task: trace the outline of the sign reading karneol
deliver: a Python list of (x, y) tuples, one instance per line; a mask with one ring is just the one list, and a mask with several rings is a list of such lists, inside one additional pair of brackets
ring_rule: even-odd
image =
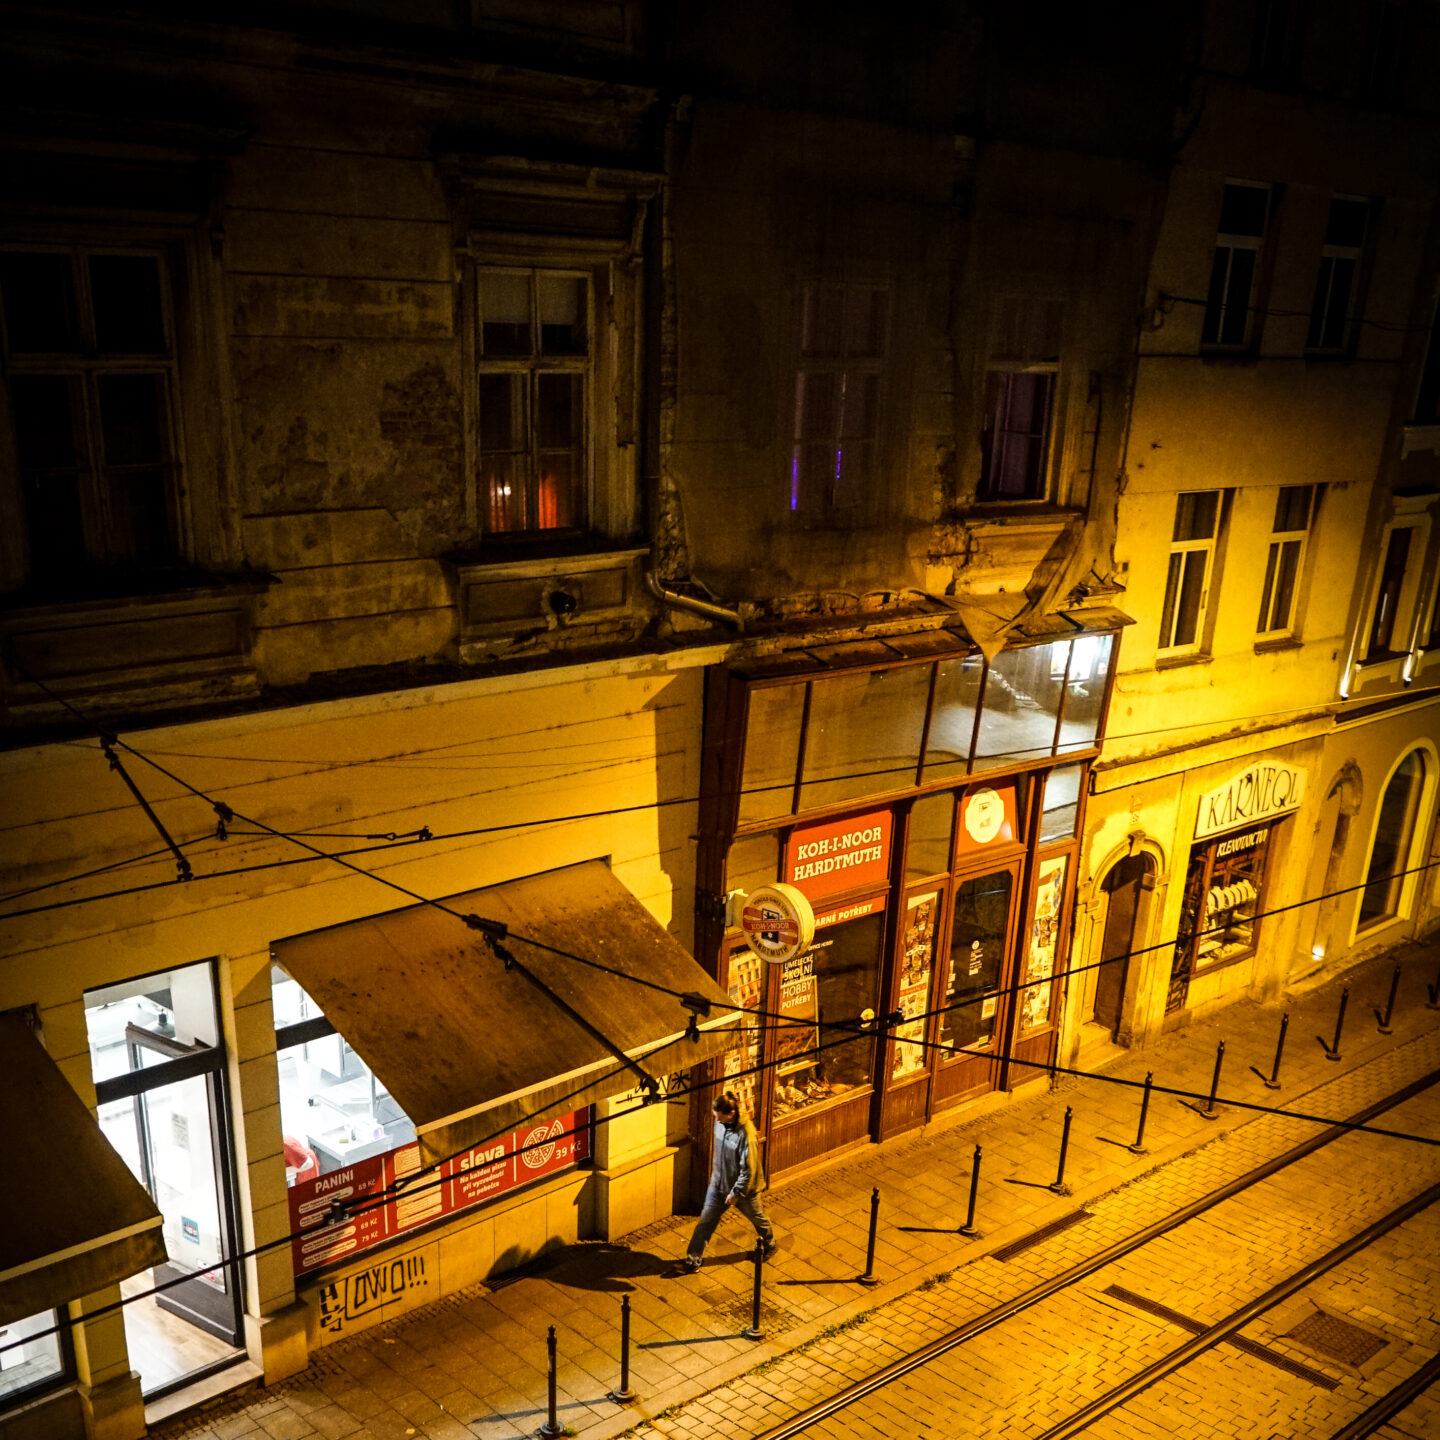
[(1304, 797), (1305, 771), (1277, 761), (1256, 763), (1223, 785), (1204, 794), (1200, 800), (1194, 835), (1197, 841), (1238, 827), (1275, 817), (1297, 809)]

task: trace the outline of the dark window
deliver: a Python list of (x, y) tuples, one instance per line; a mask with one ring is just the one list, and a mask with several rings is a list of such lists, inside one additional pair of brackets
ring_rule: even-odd
[(1366, 659), (1382, 658), (1390, 653), (1396, 619), (1405, 577), (1406, 566), (1413, 531), (1407, 527), (1392, 530), (1388, 538), (1372, 622)]
[(1406, 871), (1425, 778), (1424, 762), (1419, 751), (1412, 751), (1402, 762), (1389, 781), (1382, 799), (1359, 909), (1359, 923), (1361, 927), (1400, 915), (1406, 887)]
[(1429, 334), (1411, 422), (1418, 425), (1432, 425), (1440, 423), (1440, 303), (1437, 303)]
[(1361, 74), (1360, 93), (1362, 99), (1376, 105), (1396, 103), (1401, 99), (1408, 7), (1403, 0), (1371, 0)]
[(1314, 487), (1309, 486), (1282, 487), (1279, 493), (1267, 559), (1257, 631), (1261, 636), (1282, 636), (1293, 629), (1296, 591), (1303, 563), (1305, 546), (1310, 526)]
[(1219, 512), (1219, 491), (1187, 492), (1178, 497), (1162, 612), (1159, 646), (1161, 650), (1195, 649), (1199, 643), (1210, 583)]
[(30, 580), (43, 588), (62, 588), (76, 570), (89, 566), (153, 568), (178, 561), (177, 469), (172, 438), (175, 373), (163, 262), (159, 256), (97, 251), (12, 251), (0, 257), (0, 281), (15, 449), (18, 461)]
[(1043, 499), (1046, 493), (1046, 464), (1055, 376), (1053, 372), (991, 372), (987, 378), (986, 417), (982, 442), (983, 468), (977, 497), (982, 500)]
[(1332, 199), (1316, 283), (1306, 345), (1311, 351), (1340, 351), (1346, 346), (1349, 315), (1369, 220), (1369, 202), (1363, 199), (1339, 196)]
[(1239, 349), (1248, 344), (1252, 334), (1251, 316), (1259, 256), (1267, 224), (1271, 190), (1264, 184), (1233, 182), (1225, 185), (1202, 332), (1203, 345)]
[(812, 285), (805, 288), (801, 321), (801, 359), (796, 378), (789, 500), (790, 511), (808, 514), (865, 514), (878, 485), (878, 438), (881, 371), (888, 341), (889, 294), (880, 287), (852, 285)]
[(582, 528), (588, 523), (587, 393), (590, 385), (589, 281), (586, 276), (537, 270), (481, 270), (478, 287), (479, 326), (478, 427), (485, 529), (494, 533), (541, 532)]
[(1251, 75), (1258, 83), (1276, 86), (1292, 85), (1296, 77), (1301, 37), (1303, 14), (1301, 0), (1257, 0), (1252, 40)]

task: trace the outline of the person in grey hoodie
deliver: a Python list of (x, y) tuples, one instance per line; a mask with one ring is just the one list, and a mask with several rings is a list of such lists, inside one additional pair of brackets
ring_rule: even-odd
[(778, 1246), (773, 1228), (759, 1201), (764, 1182), (760, 1149), (754, 1126), (733, 1093), (726, 1090), (713, 1101), (715, 1121), (711, 1172), (705, 1200), (683, 1264), (690, 1273), (700, 1269), (704, 1250), (724, 1213), (732, 1205), (752, 1223), (762, 1243), (767, 1260)]

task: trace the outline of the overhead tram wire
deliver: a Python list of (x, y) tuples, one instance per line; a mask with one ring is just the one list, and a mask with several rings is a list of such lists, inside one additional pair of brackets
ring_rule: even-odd
[[(536, 1117), (577, 1096), (597, 1081), (593, 1080), (529, 1117), (480, 1139), (446, 1157), (426, 1165), (391, 1191), (387, 1190), (345, 1209), (345, 1218), (353, 1218), (389, 1203), (402, 1188), (406, 1194), (422, 1194), (446, 1182), (447, 1177), (439, 1175), (423, 1184), (413, 1183), (426, 1174), (431, 1174), (470, 1149), (487, 1144), (529, 1124), (539, 1123)], [(81, 1321), (98, 1318), (204, 1275), (233, 1266), (314, 1234), (314, 1229), (292, 1232), (237, 1253), (227, 1259), (83, 1313)], [(1440, 1147), (1440, 1138), (1350, 1122), (1220, 1097), (1217, 1103), (1283, 1119), (1291, 1119), (1350, 1131)], [(1086, 1072), (1036, 1061), (1024, 1061), (1007, 1052), (998, 1056), (988, 1051), (975, 1051), (938, 1042), (894, 1035), (897, 1042), (943, 1049), (950, 1053), (1003, 1061), (1133, 1089), (1144, 1087), (1142, 1082), (1096, 1072)], [(580, 1133), (580, 1129), (593, 1129), (649, 1108), (652, 1102), (647, 1099), (587, 1122), (585, 1126), (565, 1131), (559, 1136), (547, 1136), (519, 1147), (514, 1153), (519, 1155)], [(777, 1068), (780, 1062), (773, 1058), (714, 1080), (685, 1084), (662, 1096), (665, 1102)], [(856, 1034), (818, 1044), (792, 1058), (802, 1058), (872, 1037)], [(1209, 1093), (1151, 1084), (1151, 1091), (1184, 1100), (1208, 1101)], [(74, 1322), (67, 1319), (66, 1324), (31, 1334), (29, 1340), (0, 1345), (0, 1353), (69, 1328)], [(672, 1045), (685, 1039), (681, 1036)]]

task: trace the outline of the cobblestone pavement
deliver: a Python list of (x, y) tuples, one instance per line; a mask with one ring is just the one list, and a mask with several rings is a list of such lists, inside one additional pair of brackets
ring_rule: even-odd
[[(1269, 1071), (1282, 1007), (1243, 1002), (1109, 1065), (1103, 1078), (1063, 1078), (991, 1113), (890, 1142), (774, 1189), (766, 1203), (786, 1245), (767, 1271), (762, 1342), (745, 1341), (751, 1279), (744, 1223), (727, 1216), (700, 1276), (675, 1280), (664, 1273), (683, 1251), (693, 1220), (676, 1216), (627, 1237), (624, 1245), (581, 1244), (560, 1252), (546, 1267), (476, 1288), (316, 1352), (305, 1374), (154, 1429), (161, 1440), (305, 1440), (308, 1436), (501, 1440), (534, 1433), (545, 1418), (545, 1326), (556, 1324), (560, 1349), (558, 1412), (562, 1424), (597, 1440), (634, 1429), (659, 1436), (753, 1436), (905, 1353), (1314, 1134), (1316, 1124), (1238, 1108), (1242, 1101), (1337, 1119), (1440, 1064), (1440, 1014), (1424, 1006), (1440, 945), (1414, 946), (1343, 976), (1351, 991), (1342, 1061), (1328, 1062), (1317, 1037), (1333, 1032), (1341, 978), (1285, 1000), (1291, 1023), (1280, 1091), (1266, 1091), (1256, 1070)], [(1173, 1325), (1102, 1294), (1112, 1284), (1140, 1292), (1199, 1322), (1226, 1303), (1222, 1267), (1201, 1266), (1193, 1298), (1142, 1269), (1092, 1276), (1083, 1287), (1089, 1308), (1043, 1329), (1036, 1322), (983, 1356), (964, 1346), (953, 1409), (924, 1430), (913, 1400), (892, 1402), (912, 1434), (990, 1434), (1018, 1353), (1065, 1376), (1067, 1415), (1102, 1381), (1102, 1362), (1078, 1343), (1082, 1328), (1094, 1331), (1097, 1358), (1122, 1333), (1135, 1361), (1184, 1337)], [(1278, 1189), (1266, 1247), (1218, 1210), (1207, 1216), (1205, 1255), (1235, 1260), (1227, 1274), (1252, 1274), (1257, 1248), (1281, 1265), (1327, 1248), (1317, 1221), (1322, 1191), (1346, 1181), (1381, 1209), (1396, 1186), (1410, 1194), (1415, 1145), (1360, 1135), (1339, 1142), (1291, 1169), (1332, 1178)], [(1151, 1069), (1157, 1086), (1206, 1093), (1219, 1040), (1227, 1042), (1219, 1117), (1209, 1121), (1175, 1096), (1154, 1096), (1143, 1157), (1129, 1153), (1138, 1114), (1137, 1082)], [(1252, 1370), (1256, 1409), (1306, 1384), (1226, 1345), (1204, 1363)], [(618, 1381), (619, 1297), (628, 1292), (633, 1306), (632, 1406), (620, 1407), (605, 1397)], [(882, 1190), (877, 1290), (861, 1287), (871, 1186)], [(1082, 1207), (1089, 1217), (1005, 1262), (996, 1249)], [(983, 1240), (960, 1238), (974, 1144), (984, 1147), (977, 1219)], [(1405, 966), (1392, 1036), (1379, 1036), (1371, 1009), (1383, 1005), (1394, 961)], [(1064, 1197), (1051, 1192), (1065, 1107), (1074, 1109)], [(1231, 1421), (1212, 1405), (1217, 1429), (1163, 1427), (1173, 1435), (1278, 1435), (1310, 1432), (1222, 1428)], [(1367, 1379), (1371, 1396), (1420, 1363), (1425, 1340), (1412, 1340), (1391, 1379)], [(1037, 1403), (1010, 1433), (1035, 1433), (1064, 1416)], [(1094, 1434), (1151, 1434), (1128, 1411)], [(1425, 1099), (1376, 1122), (1425, 1114)], [(1170, 1401), (1195, 1381), (1188, 1370), (1175, 1379)], [(1407, 1435), (1407, 1415), (1392, 1423), (1396, 1438)], [(819, 1434), (885, 1433), (836, 1428)]]

